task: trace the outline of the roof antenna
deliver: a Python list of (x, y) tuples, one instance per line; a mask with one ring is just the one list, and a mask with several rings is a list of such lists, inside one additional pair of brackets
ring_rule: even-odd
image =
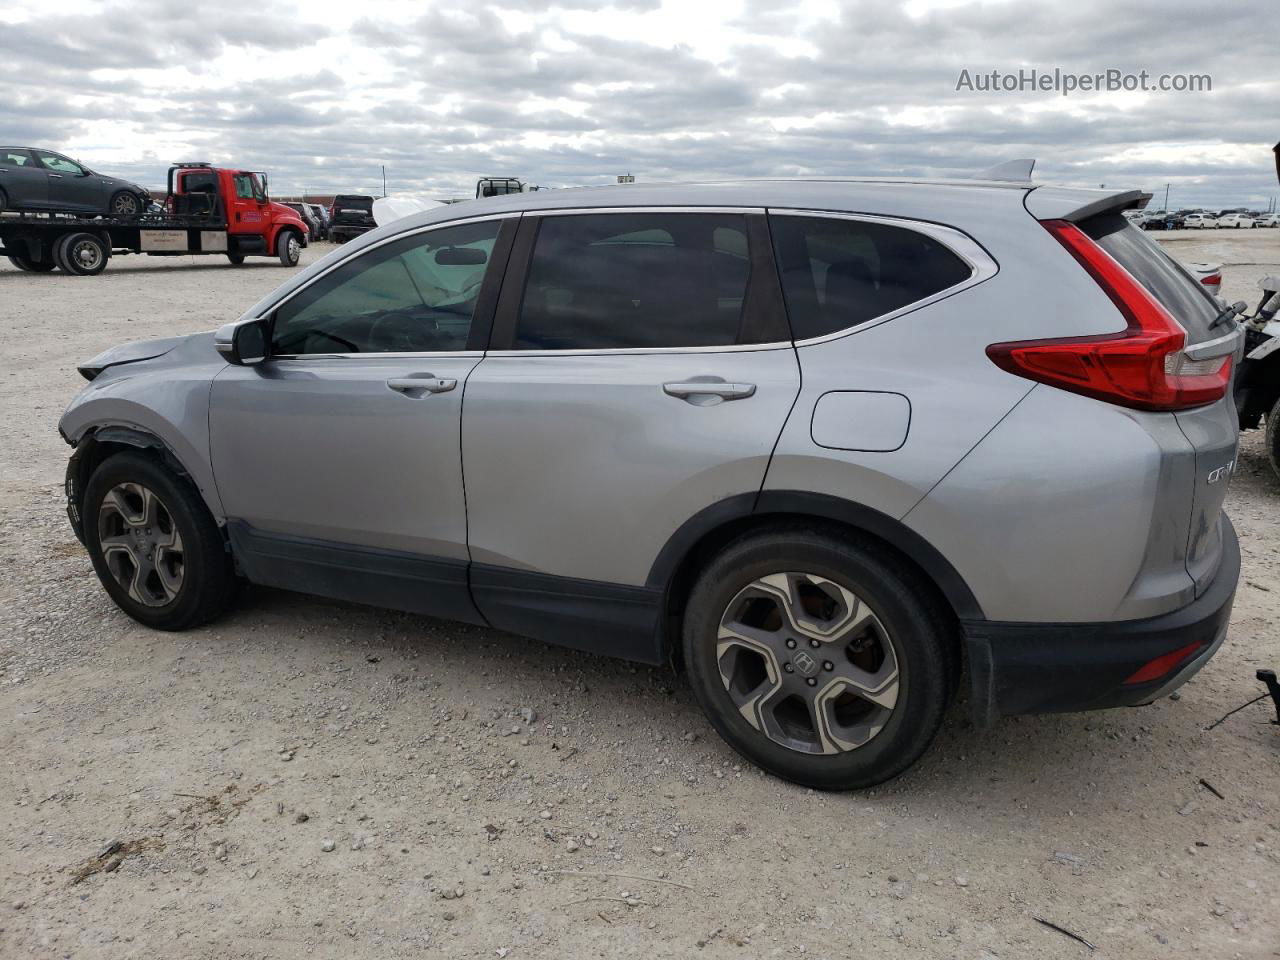
[(993, 181), (1030, 182), (1032, 172), (1037, 161), (1033, 158), (1025, 158), (1006, 161), (972, 175), (971, 179)]

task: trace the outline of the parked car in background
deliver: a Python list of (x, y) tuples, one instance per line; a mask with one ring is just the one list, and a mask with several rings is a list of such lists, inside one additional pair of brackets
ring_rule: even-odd
[(330, 235), (333, 241), (340, 244), (366, 233), (377, 226), (373, 213), (373, 198), (366, 195), (337, 195), (334, 200), (330, 212)]
[(1182, 215), (1165, 211), (1144, 212), (1142, 219), (1136, 223), (1144, 230), (1166, 230), (1179, 229), (1183, 227), (1184, 219)]
[(1264, 227), (1269, 228), (1280, 227), (1280, 213), (1266, 213), (1255, 218), (1255, 225), (1259, 227)]
[(1199, 283), (1210, 293), (1215, 296), (1219, 294), (1222, 280), (1221, 273), (1221, 264), (1215, 264), (1200, 262), (1193, 262), (1185, 265)]
[(144, 213), (151, 202), (150, 192), (137, 184), (100, 174), (65, 156), (45, 149), (21, 147), (0, 147), (0, 210), (60, 211), (103, 215), (128, 216)]
[(1255, 221), (1251, 216), (1245, 213), (1229, 213), (1218, 218), (1217, 223), (1218, 227), (1239, 229), (1241, 228), (1250, 229), (1255, 226)]
[(1193, 213), (1187, 215), (1184, 220), (1183, 226), (1187, 229), (1209, 229), (1218, 227), (1218, 220), (1210, 214), (1206, 213)]
[(1120, 215), (1140, 193), (980, 182), (748, 181), (517, 194), (409, 214), (321, 260), (218, 331), (138, 345), (85, 365), (94, 375), (58, 424), (75, 451), (67, 471), (68, 514), (106, 591), (129, 616), (158, 629), (184, 629), (213, 619), (232, 601), (236, 579), (469, 622), (650, 664), (680, 662), (709, 721), (742, 755), (779, 776), (822, 789), (868, 787), (903, 772), (925, 752), (962, 681), (975, 718), (1138, 705), (1166, 696), (1202, 667), (1224, 642), (1240, 567), (1237, 540), (1222, 508), (1239, 439), (1229, 380), (1240, 337), (1214, 327), (1220, 311), (1191, 277)]
[(327, 209), (321, 204), (311, 203), (307, 204), (313, 215), (319, 224), (319, 232), (318, 239), (326, 241), (329, 237), (329, 215)]
[(295, 211), (307, 226), (308, 240), (313, 241), (319, 239), (320, 224), (308, 204), (295, 201), (283, 201), (284, 205)]

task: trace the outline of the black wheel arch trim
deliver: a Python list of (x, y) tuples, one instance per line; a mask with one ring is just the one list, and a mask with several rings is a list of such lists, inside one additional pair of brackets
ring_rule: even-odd
[(899, 520), (867, 506), (830, 495), (794, 490), (765, 490), (758, 493), (738, 494), (708, 506), (688, 520), (669, 538), (652, 565), (646, 583), (653, 588), (666, 589), (685, 558), (707, 536), (729, 523), (749, 518), (766, 518), (771, 515), (833, 520), (864, 531), (889, 543), (915, 563), (932, 579), (961, 620), (982, 621), (986, 617), (971, 589), (951, 563), (926, 540)]
[(73, 452), (67, 465), (64, 481), (68, 518), (77, 537), (83, 544), (83, 496), (88, 484), (90, 474), (99, 461), (94, 457), (88, 456), (98, 444), (107, 443), (123, 445), (137, 449), (157, 451), (165, 465), (181, 478), (195, 485), (190, 473), (168, 444), (160, 436), (141, 428), (123, 425), (105, 425), (89, 428), (73, 443)]

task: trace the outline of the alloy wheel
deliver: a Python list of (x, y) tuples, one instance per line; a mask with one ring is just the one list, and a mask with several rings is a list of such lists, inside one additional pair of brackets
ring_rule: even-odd
[(185, 572), (185, 555), (182, 540), (169, 509), (152, 490), (138, 483), (127, 482), (116, 485), (106, 494), (98, 514), (98, 535), (103, 558), (114, 580), (136, 602), (152, 607), (161, 607), (173, 601), (181, 589)]
[(116, 197), (113, 206), (113, 212), (122, 215), (132, 215), (138, 213), (138, 202), (137, 198), (130, 194), (125, 193)]
[(804, 572), (777, 572), (752, 581), (729, 602), (718, 627), (716, 658), (720, 676), (731, 701), (746, 721), (776, 744), (805, 754), (836, 754), (854, 750), (866, 744), (884, 728), (898, 703), (900, 671), (892, 640), (878, 616), (852, 590), (828, 578)]

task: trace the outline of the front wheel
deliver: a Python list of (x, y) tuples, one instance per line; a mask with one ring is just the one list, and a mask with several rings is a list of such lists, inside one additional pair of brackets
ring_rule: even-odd
[(149, 627), (166, 630), (184, 630), (212, 620), (228, 606), (234, 586), (233, 568), (220, 533), (209, 512), (192, 487), (156, 461), (141, 454), (126, 452), (109, 457), (93, 472), (84, 494), (85, 542), (98, 577), (115, 603), (128, 615)]
[(289, 267), (296, 267), (300, 261), (301, 251), (301, 242), (296, 231), (286, 230), (279, 235), (276, 246), (276, 251), (282, 265)]
[(136, 216), (140, 211), (140, 205), (139, 198), (134, 194), (125, 191), (121, 191), (113, 195), (110, 204), (110, 211), (113, 215), (122, 216)]
[(740, 754), (779, 777), (821, 790), (871, 787), (901, 774), (921, 756), (937, 732), (954, 683), (957, 661), (954, 632), (928, 587), (915, 572), (873, 545), (839, 539), (797, 527), (746, 536), (727, 547), (700, 575), (689, 600), (683, 626), (684, 655), (694, 693), (713, 726)]

